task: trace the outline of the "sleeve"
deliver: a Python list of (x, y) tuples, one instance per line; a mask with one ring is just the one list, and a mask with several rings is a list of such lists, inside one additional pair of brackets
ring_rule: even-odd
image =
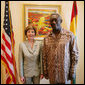
[(43, 58), (42, 57), (43, 61), (43, 73), (45, 78), (48, 79), (48, 71), (47, 67), (48, 69), (47, 60), (47, 48), (46, 43), (46, 39), (44, 39), (43, 50), (43, 54), (42, 52), (43, 56), (42, 54)]
[(79, 55), (78, 46), (77, 48), (77, 43), (76, 39), (74, 35), (73, 34), (71, 39), (70, 46), (70, 65), (69, 78), (71, 81), (75, 76), (76, 68), (78, 61)]
[(19, 48), (19, 73), (20, 77), (24, 77), (23, 66), (23, 53), (22, 48), (20, 43)]

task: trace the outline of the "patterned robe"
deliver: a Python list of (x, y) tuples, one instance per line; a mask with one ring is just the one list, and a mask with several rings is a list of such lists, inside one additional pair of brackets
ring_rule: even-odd
[(79, 54), (75, 38), (72, 32), (68, 31), (64, 29), (63, 28), (57, 37), (52, 33), (47, 37), (44, 39), (43, 54), (43, 64), (44, 74), (45, 78), (49, 78), (51, 84), (60, 84), (58, 83), (63, 84), (61, 83), (65, 84), (67, 82), (65, 81), (71, 79), (71, 76), (75, 73), (76, 67), (78, 60)]

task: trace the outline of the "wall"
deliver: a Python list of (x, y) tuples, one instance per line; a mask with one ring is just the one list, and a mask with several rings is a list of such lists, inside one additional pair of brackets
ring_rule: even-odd
[[(23, 34), (24, 28), (23, 30), (24, 26), (24, 11), (23, 4), (32, 4), (47, 5), (61, 5), (62, 9), (61, 10), (61, 15), (63, 19), (63, 21), (62, 25), (64, 28), (69, 30), (70, 24), (71, 15), (72, 9), (73, 1), (10, 1), (10, 7), (12, 18), (13, 28), (14, 32), (15, 42), (16, 43), (15, 46), (15, 53), (17, 64), (17, 69), (18, 67), (18, 56), (19, 42), (20, 44), (23, 40)], [(78, 11), (78, 20), (77, 35), (77, 39), (80, 55), (79, 62), (77, 67), (76, 76), (76, 83), (79, 84), (83, 84), (84, 82), (84, 1), (77, 1)], [(1, 33), (2, 31), (3, 24), (4, 10), (4, 1), (1, 1)], [(48, 81), (42, 80), (41, 83), (43, 83), (43, 81), (48, 83)], [(1, 81), (4, 82), (3, 80)], [(1, 77), (3, 78), (3, 76)]]

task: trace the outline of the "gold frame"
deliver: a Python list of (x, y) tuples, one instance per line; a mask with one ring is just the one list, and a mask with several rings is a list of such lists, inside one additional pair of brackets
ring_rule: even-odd
[[(26, 17), (26, 13), (27, 11), (25, 10), (29, 8), (34, 9), (34, 8), (37, 9), (56, 9), (59, 14), (61, 14), (61, 5), (43, 5), (31, 4), (25, 4), (23, 5), (24, 9), (24, 31), (26, 27), (26, 22), (27, 24), (26, 19), (27, 15)], [(44, 38), (41, 39), (41, 37), (37, 36), (36, 40), (37, 38), (37, 40), (42, 40)], [(25, 39), (25, 34), (24, 36), (24, 41)]]

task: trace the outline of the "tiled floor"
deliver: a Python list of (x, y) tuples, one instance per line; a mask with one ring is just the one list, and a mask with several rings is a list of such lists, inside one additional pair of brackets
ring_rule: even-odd
[(49, 84), (49, 80), (48, 80), (44, 78), (41, 80), (40, 79), (40, 84)]
[[(51, 84), (48, 82), (50, 81), (44, 78), (41, 80), (40, 79), (40, 84)], [(70, 84), (70, 80), (66, 82), (66, 84)]]

